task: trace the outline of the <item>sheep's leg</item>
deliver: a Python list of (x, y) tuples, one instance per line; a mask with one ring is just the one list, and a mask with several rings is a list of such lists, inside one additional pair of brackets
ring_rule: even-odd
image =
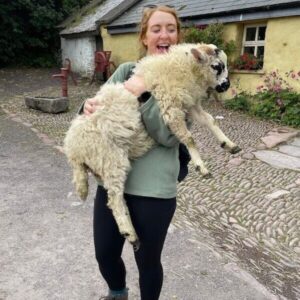
[(198, 107), (197, 108), (197, 109), (191, 111), (192, 117), (193, 119), (197, 121), (201, 124), (207, 126), (209, 130), (210, 130), (220, 143), (221, 147), (229, 150), (229, 152), (233, 154), (237, 153), (242, 150), (226, 136), (222, 131), (217, 124), (216, 120), (208, 113), (203, 110), (202, 108)]
[(76, 191), (82, 200), (86, 200), (88, 193), (88, 174), (86, 166), (85, 165), (72, 162), (71, 163), (73, 170), (73, 182), (75, 185)]
[(138, 250), (140, 243), (137, 235), (132, 223), (129, 212), (126, 202), (124, 198), (124, 187), (128, 172), (130, 167), (130, 163), (128, 159), (123, 155), (120, 160), (116, 164), (116, 156), (115, 158), (112, 171), (108, 170), (107, 169), (103, 179), (104, 183), (104, 187), (107, 189), (108, 195), (108, 201), (107, 205), (112, 211), (114, 217), (118, 226), (120, 232), (133, 246), (135, 250)]
[(185, 114), (181, 110), (177, 109), (171, 109), (167, 117), (165, 116), (166, 123), (168, 124), (171, 130), (177, 137), (181, 143), (185, 144), (189, 152), (191, 159), (195, 166), (196, 171), (200, 171), (200, 172), (205, 178), (212, 177), (201, 158), (195, 142), (191, 134), (186, 125)]

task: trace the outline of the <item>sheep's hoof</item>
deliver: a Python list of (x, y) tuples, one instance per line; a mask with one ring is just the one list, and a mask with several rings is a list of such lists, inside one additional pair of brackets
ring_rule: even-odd
[(211, 178), (212, 176), (212, 175), (205, 167), (204, 171), (202, 168), (202, 171), (200, 166), (196, 166), (195, 169), (197, 172), (201, 173), (202, 177), (208, 179), (206, 178)]
[(128, 240), (130, 244), (132, 244), (134, 251), (138, 251), (140, 247), (140, 242), (138, 238), (139, 237), (132, 237), (129, 233), (125, 233), (123, 234), (124, 238)]
[(225, 148), (226, 144), (226, 142), (222, 142), (220, 146), (222, 147), (220, 148)]
[(233, 154), (235, 154), (241, 151), (242, 149), (240, 147), (236, 146), (234, 147), (231, 149), (230, 148), (230, 153)]
[(139, 249), (140, 247), (140, 241), (137, 239), (136, 241), (132, 243), (133, 249), (136, 253)]

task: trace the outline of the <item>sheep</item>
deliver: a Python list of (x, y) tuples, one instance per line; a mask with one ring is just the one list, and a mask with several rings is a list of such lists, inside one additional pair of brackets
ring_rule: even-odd
[[(110, 83), (102, 86), (96, 97), (100, 104), (95, 113), (90, 116), (80, 115), (73, 120), (64, 140), (64, 151), (73, 170), (73, 181), (80, 198), (85, 200), (88, 194), (88, 170), (101, 180), (108, 193), (108, 206), (112, 211), (120, 232), (132, 244), (136, 251), (139, 247), (139, 240), (132, 224), (127, 206), (123, 196), (125, 183), (127, 175), (130, 170), (130, 161), (140, 157), (155, 145), (155, 141), (146, 132), (138, 109), (140, 104), (137, 98), (126, 89), (122, 83)], [(239, 147), (227, 138), (214, 121), (213, 117), (202, 109), (201, 100), (206, 97), (208, 89), (213, 89), (218, 92), (222, 92), (228, 89), (230, 84), (228, 79), (227, 60), (225, 53), (214, 45), (200, 44), (182, 44), (171, 46), (167, 54), (143, 57), (136, 65), (133, 72), (137, 75), (143, 77), (146, 88), (157, 100), (163, 120), (177, 137), (180, 142), (186, 145), (196, 169), (205, 177), (209, 177), (210, 173), (202, 161), (194, 140), (186, 125), (186, 114), (190, 115), (192, 119), (208, 126), (223, 147), (234, 153), (240, 151)]]

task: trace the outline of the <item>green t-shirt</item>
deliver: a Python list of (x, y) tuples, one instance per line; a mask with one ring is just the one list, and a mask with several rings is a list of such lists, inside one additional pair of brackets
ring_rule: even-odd
[[(139, 109), (141, 113), (143, 122), (149, 135), (158, 143), (144, 155), (138, 159), (132, 161), (132, 168), (128, 175), (125, 186), (125, 193), (134, 195), (161, 198), (172, 198), (176, 196), (177, 190), (177, 180), (179, 172), (179, 158), (178, 149), (179, 141), (170, 131), (164, 122), (161, 116), (159, 107), (153, 95), (147, 102), (142, 105)], [(125, 63), (120, 66), (109, 79), (107, 83), (123, 82), (128, 79), (130, 72), (134, 66), (134, 63)]]

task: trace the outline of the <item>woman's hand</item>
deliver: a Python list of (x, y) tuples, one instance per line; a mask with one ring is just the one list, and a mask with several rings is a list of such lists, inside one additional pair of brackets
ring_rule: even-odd
[[(146, 88), (144, 82), (143, 77), (138, 76), (136, 75), (131, 76), (128, 80), (124, 82), (124, 85), (127, 90), (133, 94), (138, 97), (144, 92), (146, 91)], [(93, 98), (89, 98), (85, 101), (83, 111), (84, 115), (88, 116), (94, 113), (99, 105), (101, 107), (101, 103), (96, 99), (98, 98), (94, 97)]]
[(138, 97), (144, 92), (146, 91), (146, 89), (143, 77), (135, 75), (132, 75), (128, 80), (124, 82), (124, 85), (127, 90), (133, 94)]
[(88, 116), (95, 112), (97, 108), (97, 106), (99, 106), (100, 105), (96, 97), (92, 98), (89, 98), (85, 101), (83, 111), (84, 115)]

